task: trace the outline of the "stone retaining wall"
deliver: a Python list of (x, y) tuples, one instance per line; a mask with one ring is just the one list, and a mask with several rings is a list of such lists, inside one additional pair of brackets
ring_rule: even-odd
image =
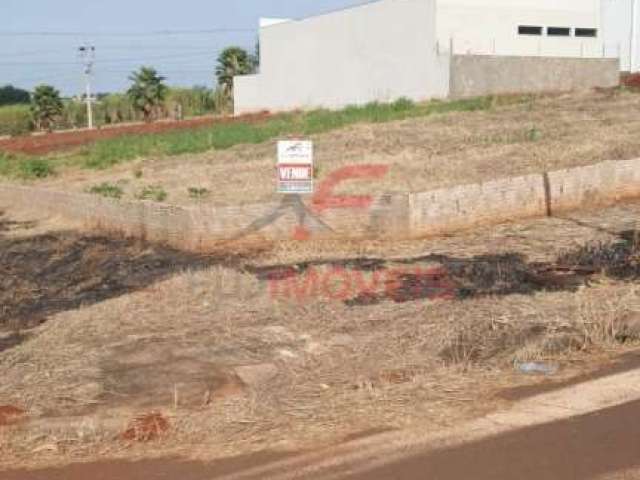
[[(403, 238), (442, 234), (476, 226), (546, 215), (588, 206), (607, 205), (626, 199), (640, 197), (640, 159), (623, 161), (609, 161), (590, 166), (504, 179), (419, 193), (387, 194), (375, 197), (370, 208), (330, 209), (318, 214), (308, 210), (304, 226), (313, 238)], [(47, 190), (34, 187), (0, 184), (0, 209), (28, 208), (82, 222), (88, 227), (115, 231), (189, 250), (204, 250), (222, 241), (244, 238), (254, 238), (278, 240), (290, 239), (301, 232), (296, 230), (302, 205), (271, 203), (222, 207), (202, 205), (185, 207), (142, 201), (119, 201), (88, 194)]]

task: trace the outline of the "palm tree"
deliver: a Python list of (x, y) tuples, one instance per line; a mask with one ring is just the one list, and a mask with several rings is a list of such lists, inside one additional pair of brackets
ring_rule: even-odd
[(168, 89), (164, 83), (165, 77), (160, 76), (155, 69), (148, 67), (141, 67), (138, 72), (133, 72), (129, 78), (133, 83), (127, 92), (127, 94), (136, 110), (141, 111), (146, 122), (151, 121), (154, 111), (158, 106), (162, 104), (166, 96)]
[(253, 73), (259, 73), (260, 65), (260, 42), (259, 37), (256, 41), (254, 53), (252, 56), (253, 70), (252, 74)]
[(51, 132), (56, 119), (63, 114), (63, 105), (59, 91), (49, 85), (40, 85), (35, 88), (32, 98), (31, 107), (31, 112), (35, 125), (40, 129), (45, 129)]
[(218, 82), (227, 96), (231, 96), (233, 91), (233, 76), (252, 74), (255, 70), (255, 61), (252, 56), (245, 50), (239, 47), (229, 47), (221, 52), (217, 60), (217, 64), (215, 72)]

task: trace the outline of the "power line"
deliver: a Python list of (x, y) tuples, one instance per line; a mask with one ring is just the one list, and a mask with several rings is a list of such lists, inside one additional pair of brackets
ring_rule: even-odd
[[(161, 68), (157, 69), (159, 74), (172, 73), (204, 73), (208, 72), (213, 74), (215, 69), (213, 66), (208, 68), (205, 67), (197, 68), (197, 66), (193, 66), (188, 68)], [(111, 74), (112, 73), (122, 73), (124, 74), (133, 73), (133, 69), (102, 69), (98, 68), (95, 70), (99, 73)]]
[[(197, 46), (193, 45), (140, 45), (136, 46), (136, 50), (167, 51), (204, 51), (209, 47), (206, 45), (201, 45)], [(53, 50), (40, 50), (22, 51), (7, 53), (0, 53), (0, 59), (5, 58), (19, 58), (27, 56), (40, 55), (50, 55), (52, 54), (68, 52), (68, 48), (61, 48)], [(101, 50), (111, 50), (115, 51), (122, 50), (131, 51), (131, 45), (118, 45), (120, 46), (96, 44), (97, 48)]]
[(87, 32), (77, 31), (73, 32), (51, 31), (0, 31), (0, 36), (16, 36), (14, 37), (27, 36), (60, 37), (78, 36), (95, 37), (138, 37), (196, 35), (225, 34), (232, 33), (248, 33), (257, 34), (256, 28), (218, 28), (216, 29), (186, 30), (162, 30), (146, 32)]
[(60, 53), (68, 49), (58, 49), (56, 50), (30, 51), (15, 52), (8, 54), (0, 54), (0, 58), (11, 58), (18, 57), (20, 58), (25, 56), (38, 55), (48, 55), (56, 53)]
[[(183, 45), (172, 43), (174, 44), (160, 44), (154, 43), (147, 45), (136, 45), (136, 50), (160, 50), (164, 51), (169, 50), (201, 50), (210, 46), (203, 44), (197, 45)], [(97, 43), (96, 46), (101, 50), (131, 50), (131, 45), (127, 44), (125, 45), (118, 45)]]
[[(167, 55), (161, 55), (121, 58), (108, 58), (100, 61), (101, 64), (116, 63), (139, 62), (144, 62), (150, 60), (166, 60), (188, 58), (213, 57), (221, 51), (219, 50), (204, 50), (199, 53), (186, 53)], [(47, 61), (41, 62), (25, 62), (18, 61), (14, 62), (0, 62), (0, 66), (18, 66), (27, 65), (31, 66), (36, 65), (58, 65), (62, 66), (77, 65), (79, 62), (69, 62), (65, 61), (61, 62), (51, 62)]]

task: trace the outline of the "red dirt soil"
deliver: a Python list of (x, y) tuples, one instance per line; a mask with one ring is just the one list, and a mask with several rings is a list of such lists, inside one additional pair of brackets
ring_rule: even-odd
[(0, 405), (0, 427), (13, 424), (20, 420), (20, 418), (24, 416), (26, 412), (24, 410), (14, 406), (8, 405)]
[(640, 74), (636, 73), (633, 74), (623, 75), (622, 80), (623, 85), (633, 88), (639, 88), (640, 86)]
[(256, 123), (264, 120), (271, 115), (267, 112), (253, 114), (234, 117), (201, 117), (177, 121), (161, 121), (153, 123), (117, 126), (92, 130), (84, 130), (57, 132), (41, 135), (23, 136), (0, 140), (0, 151), (36, 155), (40, 155), (55, 151), (68, 150), (101, 140), (127, 135), (161, 133), (170, 131), (209, 127), (214, 125), (240, 122), (245, 123)]
[(159, 413), (151, 413), (136, 418), (132, 421), (127, 429), (121, 434), (121, 438), (126, 441), (147, 442), (152, 441), (157, 439), (167, 432), (169, 428), (169, 421)]

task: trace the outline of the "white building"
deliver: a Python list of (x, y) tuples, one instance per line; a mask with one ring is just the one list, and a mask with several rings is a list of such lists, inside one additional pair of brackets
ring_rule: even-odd
[(638, 35), (640, 32), (640, 21), (639, 16), (640, 4), (640, 0), (601, 0), (602, 4), (602, 27), (607, 51), (615, 52), (619, 55), (621, 70), (625, 72), (636, 72), (640, 70), (640, 41)]
[[(551, 90), (611, 85), (615, 80), (610, 71), (622, 48), (615, 39), (603, 39), (602, 14), (611, 15), (600, 0), (379, 0), (367, 4), (300, 20), (268, 19), (260, 23), (260, 71), (258, 75), (236, 77), (234, 86), (236, 114), (263, 110), (276, 111), (315, 107), (336, 108), (373, 101), (389, 101), (402, 97), (416, 100), (502, 91)], [(605, 2), (629, 2), (634, 0), (601, 0)]]

